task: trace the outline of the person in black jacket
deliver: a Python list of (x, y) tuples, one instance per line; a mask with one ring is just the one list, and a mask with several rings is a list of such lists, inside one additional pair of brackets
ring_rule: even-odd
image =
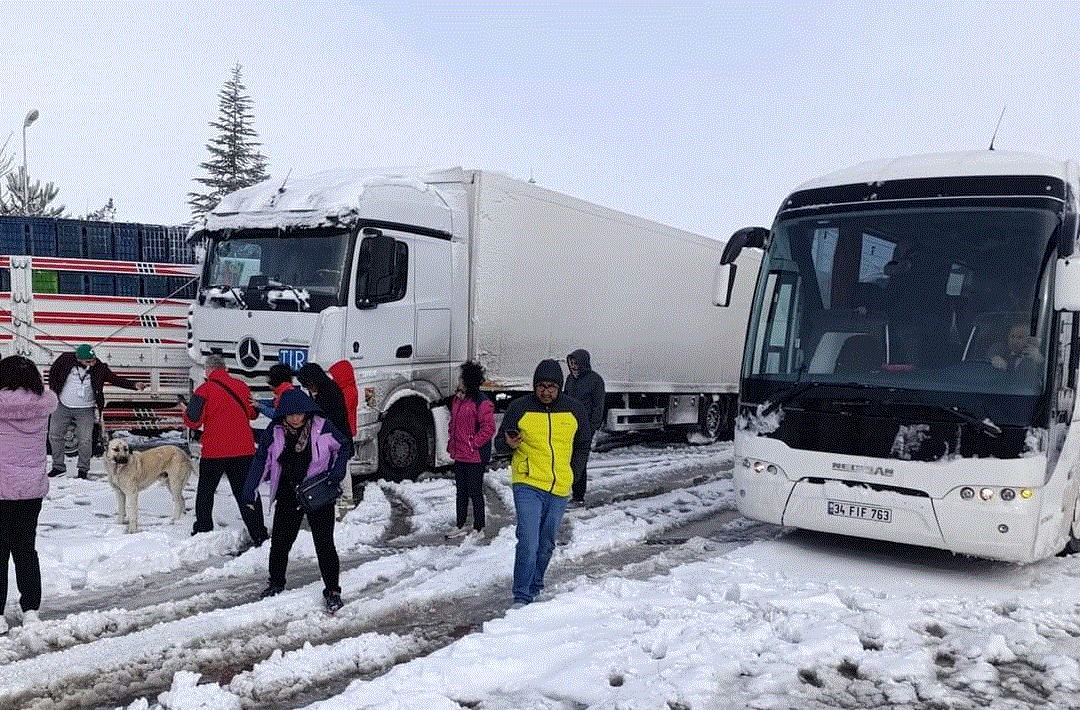
[(129, 390), (144, 390), (148, 385), (144, 382), (136, 382), (115, 374), (108, 365), (99, 360), (90, 345), (81, 344), (74, 351), (61, 354), (51, 365), (48, 377), (48, 386), (59, 398), (59, 405), (50, 418), (49, 433), (49, 443), (52, 455), (52, 467), (48, 475), (52, 478), (66, 474), (65, 439), (69, 427), (75, 426), (78, 449), (78, 478), (87, 478), (93, 450), (93, 437), (95, 421), (95, 405), (99, 413), (105, 408), (103, 388), (106, 383)]
[[(577, 349), (566, 357), (569, 373), (564, 385), (564, 393), (576, 399), (583, 404), (589, 416), (589, 424), (594, 434), (603, 427), (606, 395), (604, 379), (592, 369), (590, 353), (584, 349)], [(584, 503), (586, 488), (586, 470), (588, 450), (579, 463), (579, 470), (574, 470), (574, 480), (572, 488), (572, 503)]]
[(310, 394), (312, 398), (326, 416), (340, 432), (350, 434), (352, 429), (349, 423), (344, 396), (339, 386), (318, 364), (310, 362), (303, 365), (296, 373), (296, 379)]

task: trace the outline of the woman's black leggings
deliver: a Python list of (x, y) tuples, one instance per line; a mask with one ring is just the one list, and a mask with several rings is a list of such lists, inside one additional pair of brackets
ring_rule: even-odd
[(482, 530), (485, 526), (485, 505), (483, 493), (483, 464), (477, 463), (459, 462), (455, 461), (453, 467), (455, 478), (457, 497), (456, 521), (459, 528), (465, 526), (470, 500), (473, 508), (473, 525), (475, 530)]
[(289, 552), (297, 536), (304, 516), (306, 515), (313, 539), (319, 566), (326, 592), (341, 593), (339, 582), (340, 564), (333, 537), (335, 520), (336, 504), (329, 504), (314, 512), (306, 513), (298, 509), (296, 494), (290, 485), (284, 482), (277, 488), (269, 557), (269, 581), (272, 586), (285, 587)]
[(35, 545), (38, 518), (42, 507), (42, 498), (24, 500), (0, 500), (0, 615), (2, 615), (8, 592), (8, 563), (9, 555), (13, 558), (17, 585), (20, 595), (20, 605), (23, 611), (40, 609), (41, 598), (41, 578), (39, 560)]

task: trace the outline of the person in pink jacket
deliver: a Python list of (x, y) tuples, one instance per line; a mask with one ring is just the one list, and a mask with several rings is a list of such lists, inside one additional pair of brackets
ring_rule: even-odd
[(7, 597), (8, 558), (13, 558), (24, 624), (37, 622), (41, 599), (41, 578), (39, 560), (35, 547), (37, 523), (43, 500), (49, 489), (49, 481), (46, 471), (46, 442), (49, 416), (57, 407), (58, 399), (53, 391), (45, 387), (36, 365), (29, 359), (16, 355), (0, 359), (0, 490), (0, 634), (8, 630), (3, 610)]
[(490, 456), (490, 443), (495, 431), (493, 402), (479, 390), (484, 378), (484, 370), (480, 364), (467, 360), (462, 366), (457, 391), (450, 401), (449, 433), (447, 451), (454, 462), (453, 466), (457, 495), (456, 528), (446, 535), (447, 540), (467, 535), (465, 527), (470, 500), (473, 508), (474, 537), (482, 536), (485, 525), (485, 505), (483, 493), (483, 470)]

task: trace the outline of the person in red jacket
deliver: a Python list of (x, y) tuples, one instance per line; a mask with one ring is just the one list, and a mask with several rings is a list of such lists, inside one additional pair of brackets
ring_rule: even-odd
[(245, 480), (255, 452), (255, 443), (250, 421), (257, 416), (249, 389), (246, 384), (228, 374), (223, 357), (213, 353), (205, 359), (206, 381), (195, 390), (183, 416), (184, 423), (191, 429), (202, 429), (201, 450), (195, 509), (196, 517), (192, 534), (211, 531), (213, 527), (212, 513), (214, 497), (222, 475), (227, 476), (234, 496), (253, 545), (258, 547), (268, 538), (261, 503), (257, 498), (253, 506), (242, 505)]

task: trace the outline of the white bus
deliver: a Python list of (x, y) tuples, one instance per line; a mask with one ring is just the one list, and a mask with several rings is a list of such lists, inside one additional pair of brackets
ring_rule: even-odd
[(187, 355), (188, 317), (197, 278), (196, 258), (185, 228), (127, 223), (99, 222), (38, 217), (0, 216), (0, 356), (22, 354), (36, 362), (45, 376), (54, 358), (84, 342), (93, 346), (98, 357), (122, 377), (149, 384), (143, 392), (105, 386), (106, 409), (102, 413), (104, 430), (154, 433), (172, 429), (184, 430), (176, 397), (190, 391), (189, 371), (191, 362)]
[[(1075, 164), (1025, 154), (983, 151), (904, 158), (860, 165), (805, 183), (783, 201), (771, 229), (747, 228), (735, 233), (723, 261), (729, 264), (745, 245), (765, 248), (746, 336), (735, 441), (735, 493), (739, 510), (748, 517), (786, 526), (925, 546), (1022, 563), (1074, 548), (1080, 535), (1076, 508), (1080, 449), (1075, 393), (1080, 346), (1080, 263), (1073, 257), (1077, 228), (1077, 172)], [(716, 303), (723, 306), (724, 280), (720, 278)]]

